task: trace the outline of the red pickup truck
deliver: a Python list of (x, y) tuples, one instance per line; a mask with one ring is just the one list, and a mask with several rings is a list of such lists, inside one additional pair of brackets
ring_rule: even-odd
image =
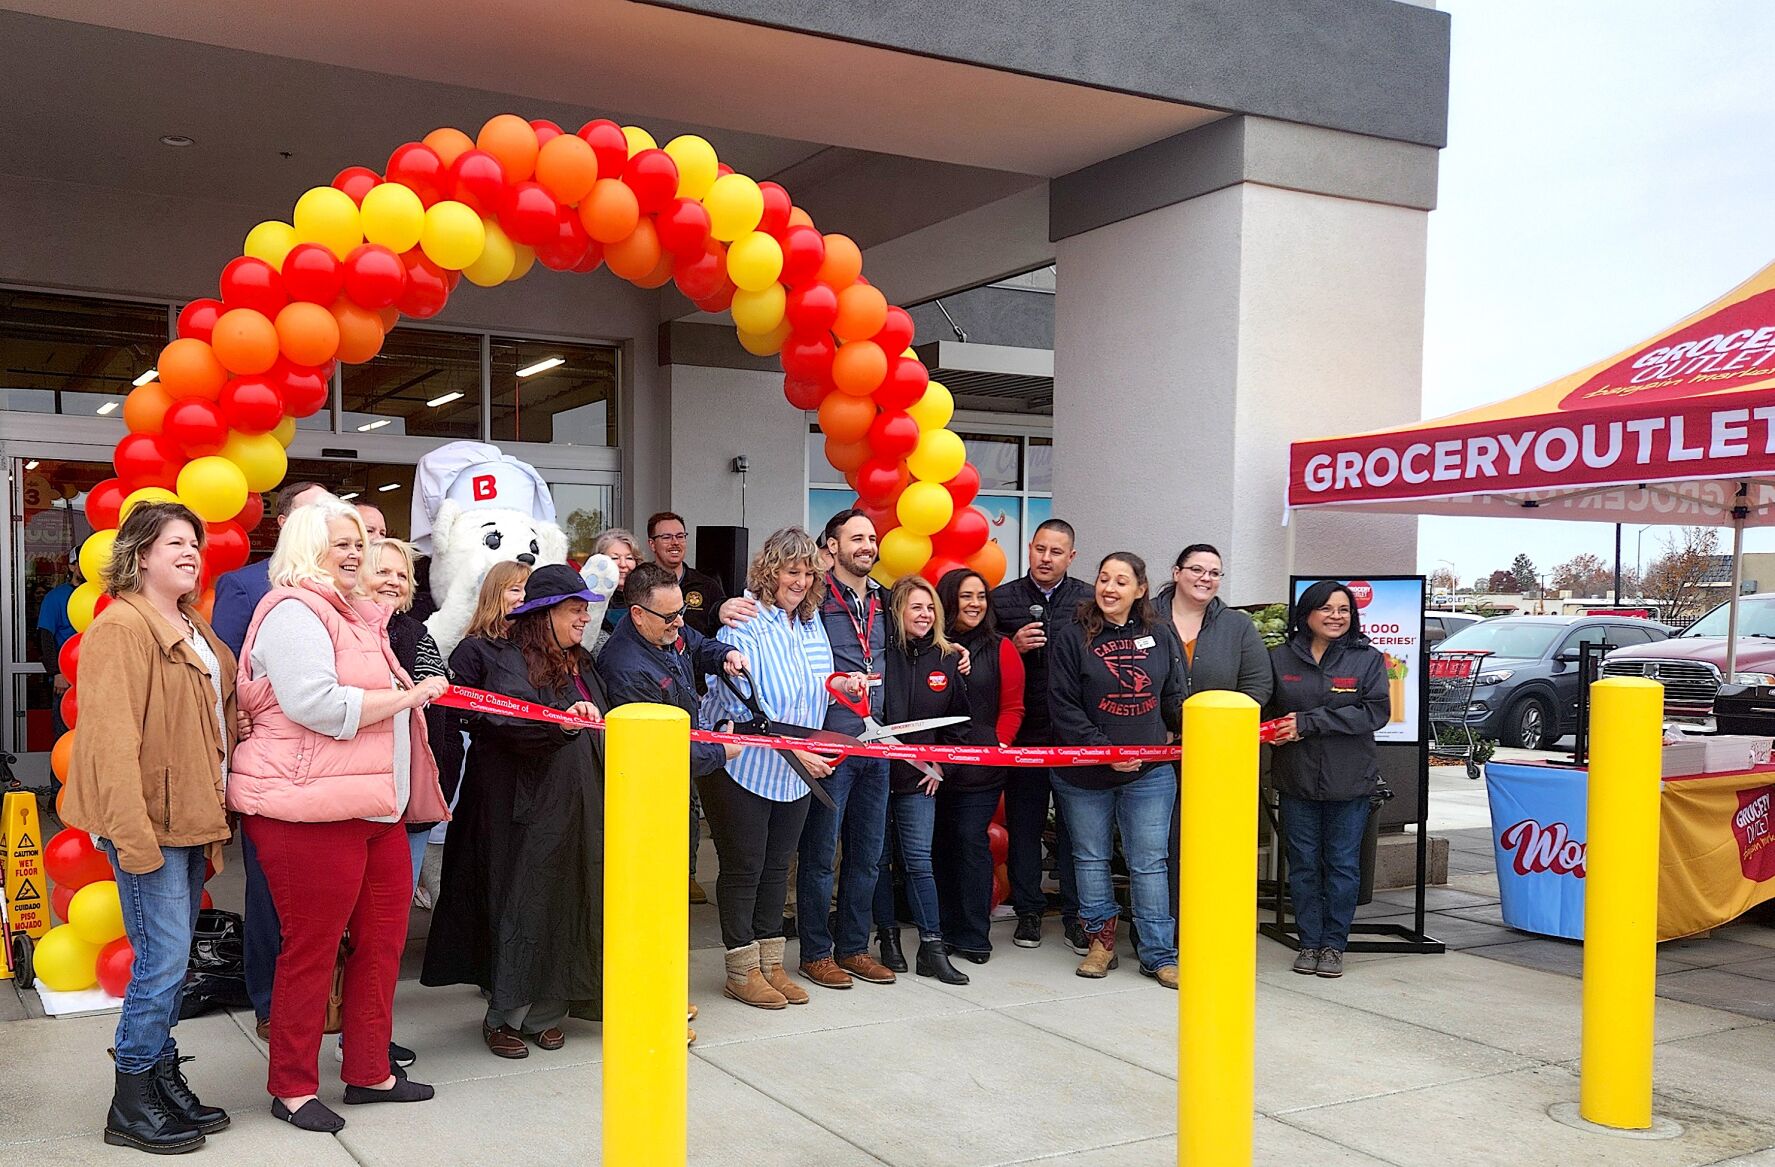
[(1603, 662), (1603, 676), (1642, 676), (1660, 681), (1665, 686), (1665, 715), (1670, 719), (1710, 722), (1714, 715), (1714, 703), (1722, 683), (1775, 687), (1775, 592), (1744, 596), (1739, 601), (1738, 642), (1735, 676), (1725, 677), (1729, 604), (1721, 604), (1675, 636), (1655, 643), (1625, 647), (1609, 654)]

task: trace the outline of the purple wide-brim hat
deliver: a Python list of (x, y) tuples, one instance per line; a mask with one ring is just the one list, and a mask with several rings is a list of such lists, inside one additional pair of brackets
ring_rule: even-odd
[(608, 598), (588, 589), (579, 573), (566, 564), (551, 564), (537, 569), (531, 573), (526, 583), (524, 600), (512, 609), (510, 616), (514, 617), (529, 612), (552, 606), (570, 599), (581, 599), (591, 603), (603, 602)]

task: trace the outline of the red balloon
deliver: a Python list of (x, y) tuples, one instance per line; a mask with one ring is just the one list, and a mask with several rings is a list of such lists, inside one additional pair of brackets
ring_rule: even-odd
[(647, 149), (639, 152), (629, 159), (620, 180), (629, 186), (634, 193), (641, 213), (649, 214), (659, 211), (672, 201), (678, 185), (677, 166), (670, 156), (660, 149)]
[(406, 275), (406, 288), (394, 304), (402, 314), (418, 319), (430, 318), (442, 310), (447, 300), (449, 285), (442, 270), (438, 268), (417, 247), (400, 256)]
[(441, 159), (434, 150), (420, 142), (409, 142), (400, 146), (391, 154), (385, 172), (386, 179), (407, 186), (419, 196), (423, 205), (428, 207), (445, 198), (450, 187), (449, 174)]
[(51, 894), (51, 907), (56, 919), (66, 924), (68, 918), (67, 913), (74, 894), (78, 889), (71, 887), (56, 885)]
[(585, 274), (595, 271), (602, 265), (604, 258), (604, 245), (595, 240), (589, 240), (586, 253), (572, 267), (573, 272)]
[(834, 391), (835, 387), (827, 383), (801, 380), (791, 377), (786, 377), (784, 385), (785, 397), (793, 407), (803, 410), (815, 410), (828, 393)]
[(596, 158), (598, 178), (620, 178), (628, 160), (628, 147), (627, 138), (618, 124), (607, 119), (594, 119), (581, 127), (577, 135), (592, 147)]
[(228, 520), (223, 522), (206, 524), (206, 538), (203, 553), (203, 560), (206, 573), (218, 575), (234, 570), (245, 565), (250, 553), (250, 545), (247, 532), (238, 521)]
[(94, 614), (96, 616), (103, 613), (106, 609), (113, 601), (113, 597), (108, 594), (102, 594), (95, 603)]
[(838, 298), (831, 286), (822, 282), (812, 282), (794, 288), (786, 298), (785, 315), (794, 333), (806, 336), (822, 336), (829, 332), (838, 315)]
[[(216, 873), (216, 869), (213, 860), (206, 858), (205, 863), (205, 870), (203, 878), (203, 882), (207, 883)], [(1001, 797), (1001, 808), (1002, 806), (1002, 795)]]
[(73, 683), (77, 681), (78, 664), (83, 633), (77, 633), (65, 641), (58, 652), (58, 670)]
[(881, 505), (869, 503), (859, 497), (853, 505), (870, 520), (879, 537), (896, 528), (900, 525), (895, 505), (897, 498)]
[(170, 490), (176, 487), (178, 471), (186, 460), (174, 443), (163, 434), (138, 434), (132, 433), (120, 440), (114, 450), (113, 463), (120, 477), (130, 484), (132, 490), (147, 486), (160, 486)]
[(120, 523), (119, 512), (128, 492), (120, 478), (109, 478), (99, 482), (86, 493), (85, 512), (88, 523), (96, 530), (115, 529)]
[(325, 366), (307, 366), (297, 365), (280, 356), (271, 369), (263, 375), (266, 381), (276, 389), (283, 403), (283, 412), (298, 418), (309, 416), (327, 404), (331, 394), (331, 378), (336, 362), (329, 361)]
[(1007, 828), (998, 822), (991, 822), (988, 827), (987, 832), (990, 852), (995, 866), (1007, 862), (1009, 836)]
[(368, 167), (354, 166), (340, 171), (332, 181), (331, 185), (347, 194), (356, 203), (361, 205), (363, 199), (370, 189), (382, 182), (382, 177)]
[(910, 473), (901, 459), (876, 456), (863, 464), (856, 473), (855, 489), (859, 498), (867, 503), (879, 506), (884, 505), (896, 498), (910, 480)]
[(448, 180), (453, 200), (461, 202), (485, 217), (491, 217), (499, 213), (506, 201), (508, 190), (502, 165), (494, 155), (479, 149), (469, 149), (460, 154), (449, 167)]
[(291, 299), (327, 305), (336, 300), (343, 286), (344, 273), (339, 260), (328, 247), (317, 243), (301, 243), (292, 248), (285, 259), (282, 270), (283, 285)]
[(540, 183), (531, 180), (519, 183), (511, 188), (506, 203), (499, 216), (499, 221), (509, 238), (518, 243), (533, 247), (546, 243), (558, 236), (560, 218), (565, 210)]
[(803, 380), (826, 380), (830, 372), (836, 347), (830, 335), (807, 337), (792, 334), (782, 347), (781, 354), (782, 366), (787, 374)]
[(817, 229), (804, 225), (794, 225), (785, 230), (780, 241), (783, 254), (783, 265), (779, 279), (785, 286), (795, 287), (813, 280), (817, 275), (825, 259), (825, 239)]
[(223, 270), (219, 281), (222, 301), (226, 309), (247, 308), (260, 312), (268, 319), (275, 319), (277, 312), (289, 302), (289, 296), (279, 273), (263, 260), (242, 255), (229, 262)]
[(932, 537), (934, 553), (959, 560), (965, 560), (984, 547), (990, 537), (990, 527), (986, 516), (976, 508), (968, 506), (956, 508), (949, 524)]
[(710, 298), (719, 293), (727, 279), (725, 270), (726, 250), (718, 241), (709, 240), (697, 255), (680, 255), (673, 262), (674, 279), (682, 292), (694, 301)]
[(885, 409), (908, 409), (923, 397), (929, 382), (929, 374), (920, 361), (909, 358), (895, 357), (889, 359), (888, 374), (875, 390), (873, 396), (878, 405)]
[(77, 889), (94, 882), (113, 879), (114, 873), (106, 856), (95, 849), (88, 833), (74, 828), (65, 828), (50, 839), (43, 849), (43, 868), (56, 885)]
[[(228, 438), (229, 425), (218, 402), (203, 398), (196, 397), (176, 400), (164, 416), (162, 431), (189, 459), (219, 453)], [(238, 380), (224, 386), (223, 399)], [(278, 412), (281, 418), (281, 401)]]
[(569, 271), (585, 260), (593, 242), (574, 209), (562, 205), (557, 213), (552, 235), (534, 247), (538, 261), (552, 270)]
[(873, 339), (890, 355), (897, 356), (913, 343), (915, 331), (915, 325), (909, 314), (904, 309), (897, 306), (888, 306), (886, 322)]
[(408, 271), (401, 257), (386, 247), (366, 242), (353, 250), (343, 265), (343, 290), (350, 299), (363, 308), (377, 310), (397, 304), (407, 289)]
[(201, 893), (200, 898), (200, 909), (214, 909), (214, 901), (208, 889), (204, 889)]
[(896, 461), (910, 454), (917, 448), (920, 432), (917, 422), (903, 411), (880, 413), (869, 428), (868, 441), (876, 456), (891, 461)]
[(134, 956), (133, 949), (126, 935), (111, 941), (99, 951), (96, 968), (98, 985), (109, 995), (120, 998), (124, 996), (131, 978)]
[(262, 520), (264, 515), (264, 503), (261, 494), (249, 492), (246, 502), (233, 522), (237, 523), (246, 531), (254, 530)]
[(698, 200), (676, 197), (665, 205), (656, 218), (655, 229), (662, 247), (675, 255), (684, 254), (695, 255), (703, 250), (709, 237), (711, 221), (708, 211)]
[(959, 560), (934, 552), (931, 558), (917, 573), (932, 584), (938, 583), (947, 572), (963, 569), (967, 566)]
[(232, 378), (224, 387), (218, 401), (220, 417), (228, 427), (248, 435), (266, 434), (282, 422), (285, 406), (278, 384), (267, 374)]
[(177, 330), (179, 338), (193, 338), (209, 343), (216, 321), (225, 309), (220, 300), (204, 298), (190, 301), (179, 313)]
[(555, 137), (560, 136), (566, 132), (559, 124), (547, 119), (532, 119), (529, 124), (536, 133), (539, 147)]
[(764, 203), (763, 214), (756, 229), (771, 236), (780, 238), (789, 226), (789, 218), (793, 204), (788, 192), (778, 183), (766, 181), (758, 184)]
[(995, 867), (993, 882), (989, 903), (989, 912), (996, 909), (1002, 903), (1009, 898), (1010, 890), (1008, 878), (1005, 867), (1001, 864)]
[(75, 728), (78, 717), (78, 700), (76, 695), (77, 689), (72, 686), (63, 693), (59, 708), (62, 722), (70, 729)]
[(738, 289), (731, 281), (724, 278), (722, 287), (711, 296), (693, 300), (693, 302), (701, 311), (713, 313), (723, 312), (730, 308)]
[(980, 479), (977, 469), (970, 463), (964, 463), (963, 467), (954, 478), (943, 484), (954, 500), (954, 506), (958, 511), (971, 505), (980, 490)]

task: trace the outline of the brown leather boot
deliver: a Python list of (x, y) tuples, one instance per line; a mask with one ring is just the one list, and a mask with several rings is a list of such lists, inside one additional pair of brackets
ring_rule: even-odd
[(876, 984), (893, 984), (896, 980), (896, 974), (867, 952), (838, 958), (837, 965), (852, 977)]
[(723, 991), (725, 996), (753, 1007), (774, 1010), (786, 1007), (786, 998), (765, 980), (760, 970), (759, 944), (753, 943), (741, 948), (726, 950), (725, 957), (727, 974)]
[(791, 980), (782, 967), (786, 940), (782, 937), (759, 940), (760, 969), (767, 983), (781, 994), (789, 1004), (806, 1004), (809, 1000), (808, 994)]
[(1076, 976), (1095, 979), (1106, 977), (1108, 971), (1118, 968), (1119, 960), (1115, 951), (1117, 918), (1113, 917), (1096, 932), (1086, 931), (1088, 943), (1087, 954), (1076, 970)]

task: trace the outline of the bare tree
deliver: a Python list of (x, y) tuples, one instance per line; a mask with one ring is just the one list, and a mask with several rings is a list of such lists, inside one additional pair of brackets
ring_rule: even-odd
[(1727, 598), (1727, 593), (1702, 586), (1702, 582), (1715, 568), (1719, 539), (1717, 529), (1702, 527), (1684, 527), (1664, 539), (1665, 553), (1647, 567), (1641, 589), (1644, 598), (1658, 601), (1661, 606), (1661, 616), (1668, 623), (1685, 624), (1698, 617), (1714, 600)]
[(1429, 585), (1433, 593), (1453, 593), (1458, 587), (1458, 579), (1452, 570), (1446, 567), (1439, 567), (1429, 574), (1428, 579)]

